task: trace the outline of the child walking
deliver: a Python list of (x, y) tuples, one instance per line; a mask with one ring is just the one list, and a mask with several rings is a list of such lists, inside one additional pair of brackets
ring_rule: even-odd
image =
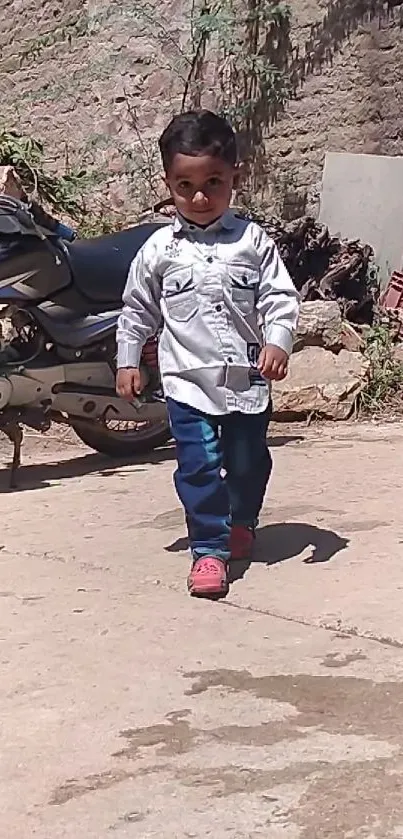
[(237, 216), (229, 208), (239, 173), (235, 134), (225, 119), (208, 111), (185, 113), (173, 119), (159, 140), (166, 181), (177, 210), (175, 221), (152, 234), (134, 260), (129, 273), (117, 332), (118, 350), (117, 393), (130, 401), (141, 391), (139, 364), (144, 342), (162, 326), (159, 348), (160, 371), (177, 453), (176, 489), (186, 513), (192, 561), (187, 587), (192, 595), (202, 597), (225, 596), (228, 591), (228, 560), (248, 558), (252, 550), (255, 532), (271, 470), (271, 460), (266, 441), (271, 408), (269, 381), (285, 378), (299, 310), (299, 297), (274, 244), (257, 224)]

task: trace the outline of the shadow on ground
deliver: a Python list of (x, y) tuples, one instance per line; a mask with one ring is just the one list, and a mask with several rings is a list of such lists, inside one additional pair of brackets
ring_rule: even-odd
[[(0, 473), (0, 493), (13, 491), (14, 492), (44, 488), (50, 486), (52, 482), (98, 473), (105, 477), (116, 474), (124, 467), (134, 465), (141, 467), (175, 460), (175, 447), (173, 443), (167, 446), (153, 451), (146, 455), (113, 459), (95, 452), (80, 453), (77, 457), (57, 460), (50, 462), (23, 464), (18, 472), (16, 489), (10, 490), (10, 472), (6, 465)], [(278, 448), (302, 441), (303, 437), (295, 435), (277, 435), (269, 440), (269, 446)], [(46, 434), (44, 438), (46, 444)]]
[(10, 478), (10, 471), (5, 467), (0, 473), (0, 493), (12, 491), (14, 492), (44, 488), (50, 486), (52, 482), (94, 474), (98, 474), (106, 477), (117, 474), (125, 467), (134, 465), (140, 467), (135, 471), (145, 471), (146, 465), (154, 465), (175, 459), (175, 451), (174, 446), (156, 450), (147, 455), (121, 459), (113, 459), (95, 452), (80, 455), (74, 458), (63, 459), (47, 462), (22, 465), (17, 473), (17, 487), (11, 491), (9, 486)]
[(302, 560), (306, 564), (315, 564), (328, 562), (348, 546), (349, 540), (332, 530), (301, 522), (293, 522), (289, 523), (276, 523), (260, 528), (257, 534), (256, 545), (252, 560), (232, 562), (230, 568), (231, 582), (242, 579), (252, 564), (257, 563), (265, 564), (269, 567), (296, 557), (308, 549), (312, 549), (310, 555)]
[[(242, 579), (252, 565), (258, 563), (271, 566), (296, 557), (308, 549), (312, 549), (311, 555), (303, 560), (306, 564), (314, 564), (328, 562), (338, 553), (348, 546), (349, 540), (332, 530), (301, 522), (267, 524), (258, 530), (254, 554), (252, 560), (242, 561), (232, 561), (230, 565), (230, 578), (231, 582)], [(180, 552), (188, 549), (188, 537), (183, 537), (166, 547), (167, 552)]]
[(286, 446), (294, 443), (298, 443), (303, 442), (305, 438), (300, 435), (278, 435), (271, 437), (270, 435), (268, 438), (268, 444), (269, 448), (278, 448)]

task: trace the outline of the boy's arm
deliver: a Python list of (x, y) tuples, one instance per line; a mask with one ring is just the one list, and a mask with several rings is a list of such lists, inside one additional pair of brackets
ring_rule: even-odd
[(279, 348), (288, 356), (291, 354), (293, 346), (293, 338), (299, 316), (300, 297), (280, 256), (276, 246), (263, 230), (259, 230), (259, 238), (257, 244), (257, 249), (260, 260), (260, 266), (261, 276), (258, 295), (257, 308), (263, 318), (264, 328), (265, 344)]
[(139, 251), (131, 265), (123, 297), (124, 306), (118, 320), (117, 335), (118, 352), (117, 357), (117, 368), (139, 368), (141, 353), (146, 340), (155, 334), (161, 322), (160, 302), (161, 294), (161, 285), (157, 270), (157, 247), (155, 242), (149, 240)]

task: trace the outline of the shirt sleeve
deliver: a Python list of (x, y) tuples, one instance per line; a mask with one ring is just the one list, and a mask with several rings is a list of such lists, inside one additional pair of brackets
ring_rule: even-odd
[(276, 245), (260, 227), (258, 230), (257, 250), (260, 261), (260, 279), (257, 304), (257, 308), (263, 320), (264, 328), (265, 343), (277, 346), (290, 356), (293, 346), (293, 338), (298, 319), (300, 303), (300, 297), (280, 256)]
[(161, 282), (157, 271), (158, 261), (158, 253), (157, 244), (152, 237), (143, 246), (136, 256), (130, 268), (123, 296), (123, 308), (118, 320), (117, 333), (117, 368), (139, 367), (142, 349), (146, 341), (157, 332), (161, 322), (160, 302), (161, 294)]

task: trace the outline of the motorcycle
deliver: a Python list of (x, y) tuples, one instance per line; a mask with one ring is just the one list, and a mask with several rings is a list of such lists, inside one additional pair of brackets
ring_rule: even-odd
[[(24, 425), (45, 432), (55, 422), (69, 425), (86, 445), (108, 456), (128, 458), (149, 452), (167, 442), (170, 436), (166, 407), (159, 388), (157, 364), (141, 364), (142, 377), (145, 384), (143, 394), (129, 403), (118, 397), (115, 391), (116, 354), (116, 329), (124, 286), (131, 261), (146, 239), (164, 223), (144, 223), (127, 230), (86, 240), (75, 238), (73, 232), (57, 223), (49, 224), (40, 212), (37, 221), (31, 207), (14, 198), (0, 195), (0, 306), (6, 304), (13, 330), (11, 339), (0, 344), (0, 428), (14, 444), (10, 486), (15, 486), (17, 470), (20, 464)], [(149, 347), (144, 356), (148, 361), (157, 355)]]

